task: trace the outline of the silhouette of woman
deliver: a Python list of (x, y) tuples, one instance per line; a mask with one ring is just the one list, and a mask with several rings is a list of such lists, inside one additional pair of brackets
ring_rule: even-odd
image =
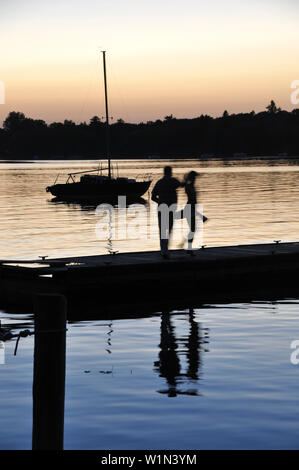
[[(187, 220), (189, 227), (189, 232), (187, 237), (188, 243), (188, 248), (187, 253), (195, 257), (195, 253), (192, 247), (192, 245), (196, 229), (196, 217), (197, 215), (201, 216), (201, 214), (197, 212), (196, 208), (197, 202), (197, 195), (195, 187), (195, 182), (198, 175), (196, 171), (193, 170), (186, 174), (184, 179), (185, 181), (185, 190), (187, 197), (187, 203), (183, 211), (184, 212), (184, 216)], [(208, 218), (203, 215), (202, 215), (204, 223)]]

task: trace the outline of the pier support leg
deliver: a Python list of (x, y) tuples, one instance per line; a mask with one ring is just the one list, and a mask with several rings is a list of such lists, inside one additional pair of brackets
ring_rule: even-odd
[(53, 294), (38, 294), (35, 299), (35, 334), (34, 357), (33, 402), (33, 423), (32, 450), (55, 450), (63, 449), (64, 421), (65, 381), (66, 330), (66, 300), (64, 296)]

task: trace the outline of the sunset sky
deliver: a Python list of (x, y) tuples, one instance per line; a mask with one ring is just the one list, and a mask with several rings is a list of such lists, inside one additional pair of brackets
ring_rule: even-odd
[(220, 115), (226, 109), (231, 113), (235, 112), (262, 111), (272, 98), (283, 108), (289, 110), (295, 107), (290, 101), (291, 82), (299, 77), (299, 0), (293, 0), (146, 0), (0, 0), (0, 81), (5, 83), (6, 103), (0, 105), (0, 125), (9, 111), (20, 111), (29, 117), (43, 119), (48, 122), (71, 119), (77, 122), (88, 121), (94, 115), (104, 116), (104, 100), (101, 49), (107, 50), (107, 62), (111, 116), (133, 122), (161, 119), (168, 114), (191, 118), (201, 114)]

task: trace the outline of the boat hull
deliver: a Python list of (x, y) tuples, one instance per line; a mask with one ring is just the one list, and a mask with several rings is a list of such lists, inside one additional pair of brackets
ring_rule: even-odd
[(110, 180), (92, 184), (81, 182), (75, 182), (63, 184), (56, 184), (48, 187), (45, 189), (58, 199), (68, 201), (108, 201), (117, 199), (120, 196), (125, 196), (129, 199), (133, 199), (141, 197), (150, 187), (151, 181), (135, 182), (121, 182), (114, 180)]

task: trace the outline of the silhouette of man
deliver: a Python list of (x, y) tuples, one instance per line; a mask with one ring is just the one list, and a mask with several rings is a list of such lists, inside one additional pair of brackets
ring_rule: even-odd
[(182, 185), (178, 180), (172, 177), (172, 166), (164, 166), (164, 176), (155, 185), (152, 192), (152, 200), (158, 204), (158, 217), (160, 240), (161, 255), (166, 259), (169, 259), (168, 248), (168, 244), (173, 226), (174, 218), (174, 213), (176, 212), (177, 198), (177, 188)]

